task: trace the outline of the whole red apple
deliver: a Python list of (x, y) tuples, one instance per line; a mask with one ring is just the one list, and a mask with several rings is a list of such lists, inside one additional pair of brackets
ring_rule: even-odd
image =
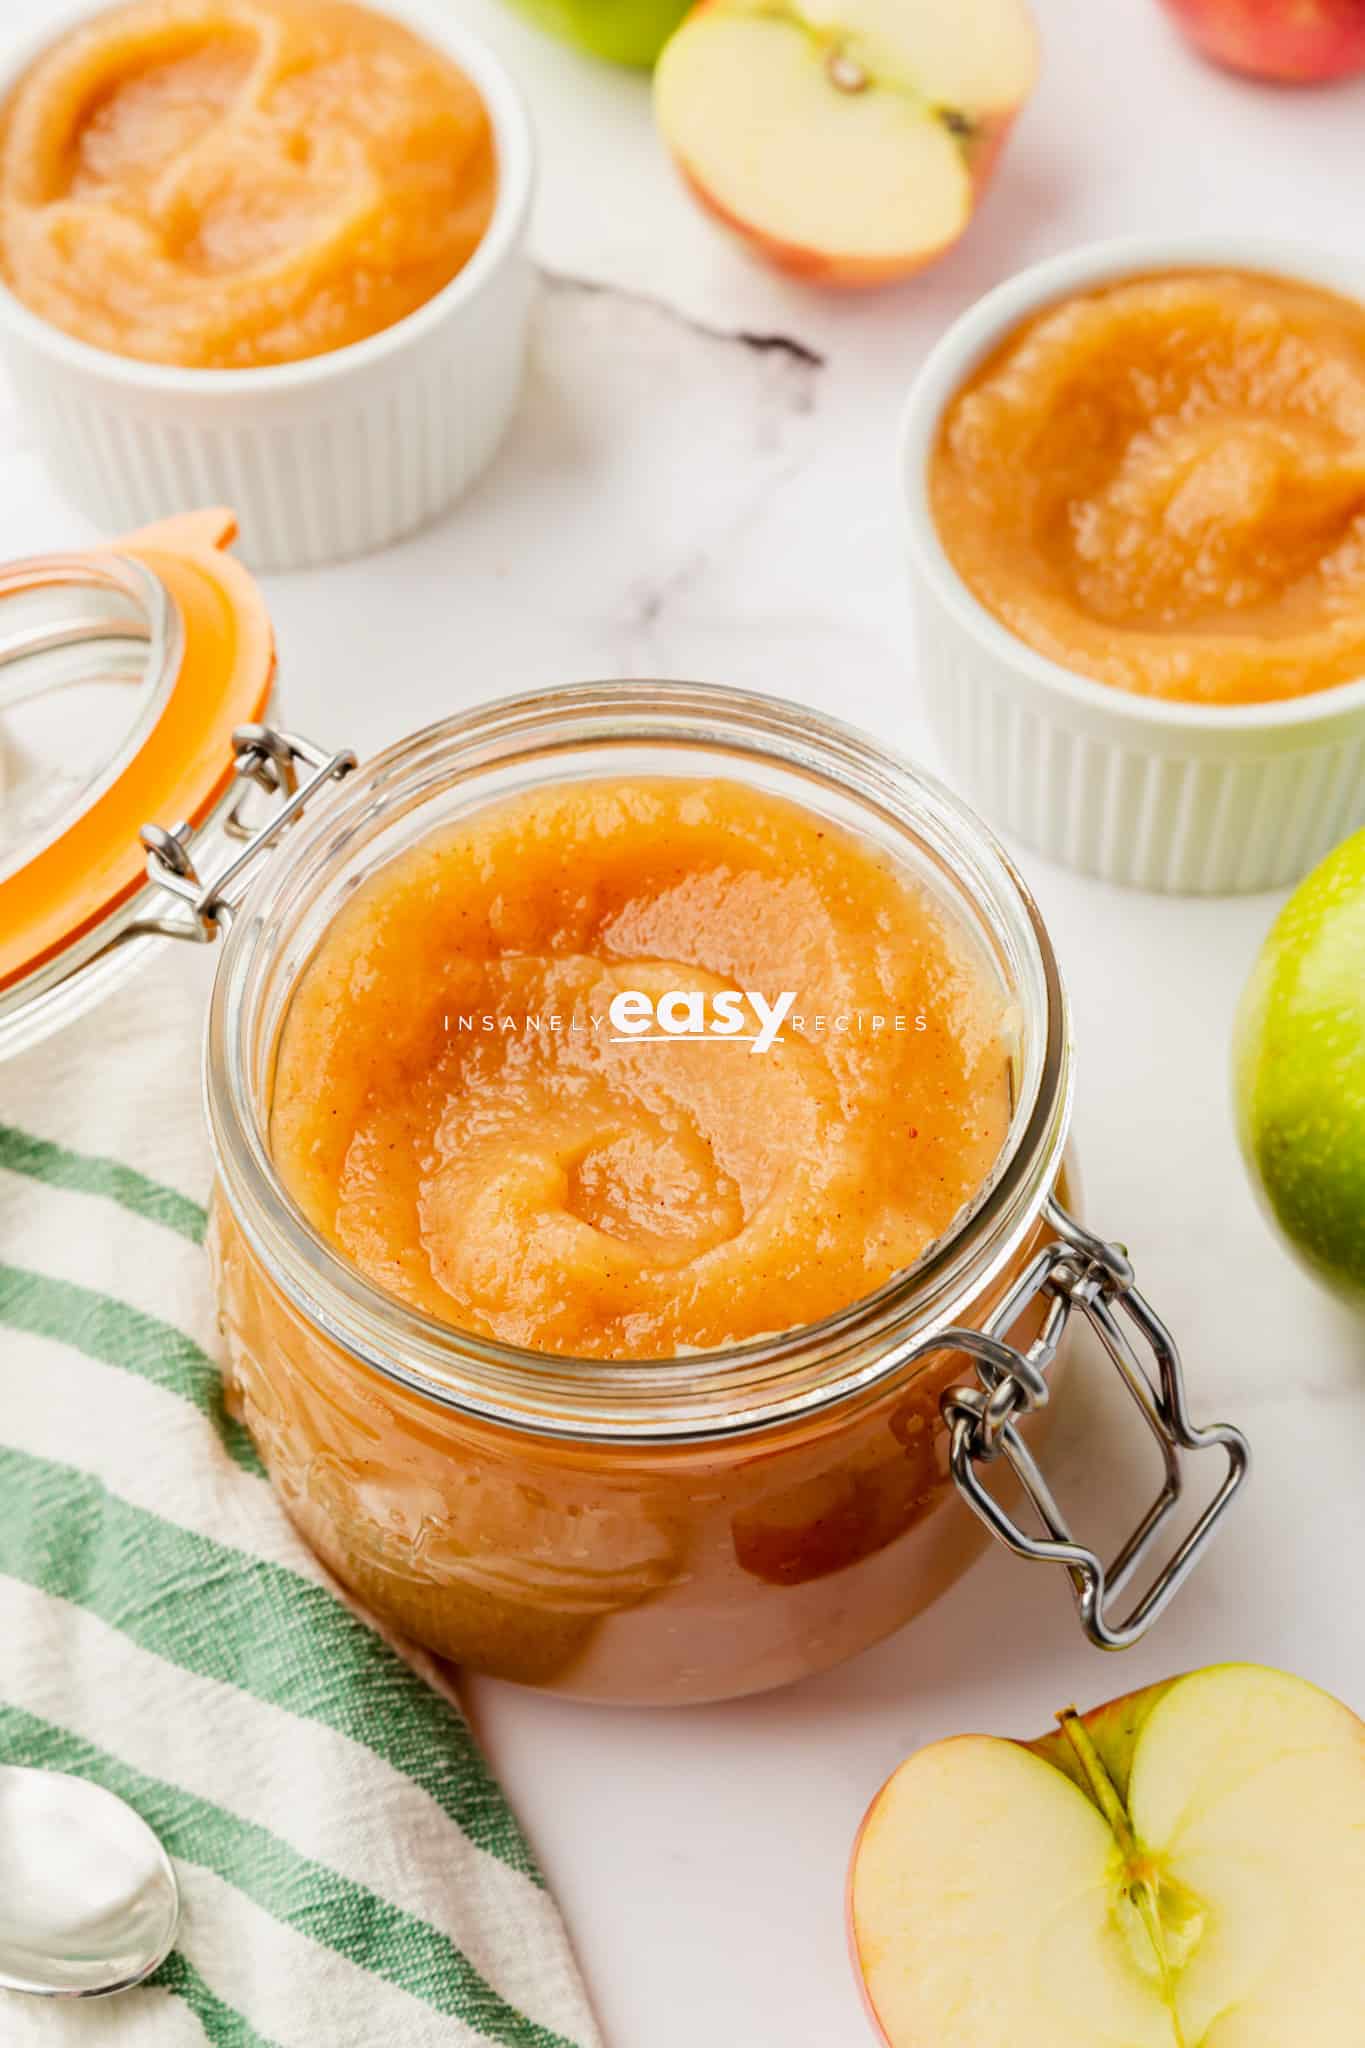
[(1320, 83), (1365, 72), (1365, 0), (1165, 0), (1166, 5), (1198, 48), (1213, 61), (1244, 74), (1283, 83)]

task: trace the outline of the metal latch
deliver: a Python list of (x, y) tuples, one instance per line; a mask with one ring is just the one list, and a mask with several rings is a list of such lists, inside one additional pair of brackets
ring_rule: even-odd
[[(960, 1326), (937, 1334), (932, 1350), (967, 1353), (976, 1365), (977, 1385), (959, 1385), (945, 1392), (940, 1406), (950, 1429), (950, 1471), (963, 1498), (994, 1535), (1019, 1557), (1062, 1565), (1070, 1576), (1083, 1629), (1093, 1644), (1110, 1651), (1136, 1644), (1166, 1608), (1194, 1568), (1249, 1471), (1250, 1449), (1240, 1431), (1224, 1423), (1198, 1429), (1190, 1419), (1181, 1363), (1176, 1343), (1137, 1288), (1125, 1249), (1089, 1234), (1054, 1201), (1044, 1214), (1056, 1237), (1040, 1251), (980, 1330)], [(1069, 1320), (1078, 1310), (1095, 1331), (1162, 1453), (1165, 1480), (1151, 1506), (1110, 1564), (1075, 1538), (1016, 1423), (1049, 1402), (1048, 1375)], [(1219, 1491), (1123, 1620), (1111, 1620), (1109, 1610), (1148, 1558), (1178, 1506), (1185, 1486), (1187, 1453), (1221, 1449), (1228, 1467)], [(1002, 1458), (1017, 1477), (1037, 1514), (1043, 1534), (1030, 1533), (995, 1499), (983, 1481), (983, 1469)], [(1025, 1311), (1036, 1302), (1045, 1304), (1042, 1328), (1025, 1352), (1007, 1341)]]
[[(254, 864), (302, 812), (320, 789), (355, 769), (357, 756), (349, 750), (329, 755), (303, 738), (267, 725), (249, 724), (233, 732), (234, 770), (243, 784), (228, 812), (222, 829), (242, 847), (215, 877), (201, 877), (192, 854), (196, 833), (184, 822), (169, 830), (152, 823), (141, 828), (140, 840), (147, 852), (148, 878), (176, 897), (190, 912), (140, 920), (141, 931), (210, 943), (225, 930), (246, 889)], [(281, 800), (278, 807), (257, 827), (247, 822), (246, 809), (253, 787)], [(300, 780), (300, 768), (309, 772)]]

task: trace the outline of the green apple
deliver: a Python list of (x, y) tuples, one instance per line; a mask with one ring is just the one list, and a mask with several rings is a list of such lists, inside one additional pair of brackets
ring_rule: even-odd
[(628, 67), (649, 69), (691, 5), (693, 0), (514, 0), (519, 10), (547, 31), (594, 56)]
[(855, 1845), (848, 1892), (852, 1951), (874, 2021), (889, 2048), (1360, 2048), (1365, 2017), (1365, 1726), (1351, 1711), (1300, 1678), (1252, 1666), (1229, 1664), (1178, 1678), (1085, 1715), (1061, 1714), (1059, 1732), (1027, 1744), (973, 1735), (936, 1743), (903, 1763), (874, 1801)]
[(1275, 1222), (1313, 1270), (1357, 1301), (1365, 1301), (1365, 834), (1363, 830), (1337, 848), (1296, 890), (1269, 933), (1239, 1007), (1234, 1040), (1234, 1083), (1240, 1137), (1247, 1161)]

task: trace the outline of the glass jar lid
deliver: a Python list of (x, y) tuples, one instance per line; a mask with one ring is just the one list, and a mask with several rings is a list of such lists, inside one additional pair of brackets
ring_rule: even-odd
[(85, 1007), (131, 968), (157, 936), (158, 904), (137, 839), (144, 820), (169, 817), (212, 830), (230, 801), (234, 776), (233, 730), (262, 716), (269, 700), (275, 669), (273, 634), (257, 586), (226, 550), (236, 530), (230, 512), (207, 511), (176, 518), (90, 553), (39, 557), (0, 566), (0, 1055), (15, 1052)]

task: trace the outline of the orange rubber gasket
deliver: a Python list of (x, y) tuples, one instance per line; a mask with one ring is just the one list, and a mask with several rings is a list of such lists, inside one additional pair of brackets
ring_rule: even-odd
[(236, 534), (236, 520), (228, 510), (214, 508), (169, 519), (95, 551), (135, 557), (163, 581), (179, 609), (184, 635), (183, 662), (160, 715), (142, 747), (108, 789), (57, 838), (0, 885), (0, 991), (43, 964), (121, 906), (147, 882), (145, 859), (137, 834), (144, 823), (200, 825), (221, 798), (233, 776), (232, 731), (263, 717), (277, 665), (273, 631), (260, 589), (227, 549)]

